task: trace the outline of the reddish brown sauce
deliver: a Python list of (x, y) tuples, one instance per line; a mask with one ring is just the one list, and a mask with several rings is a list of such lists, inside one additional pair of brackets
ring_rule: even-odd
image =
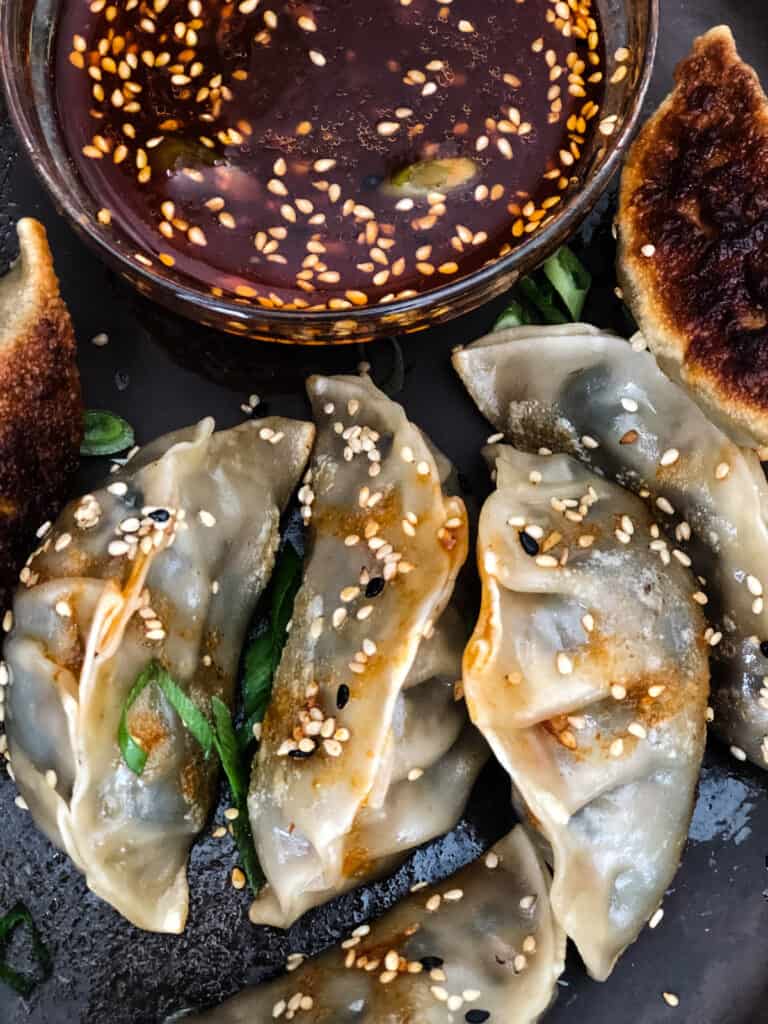
[[(503, 254), (553, 215), (578, 166), (584, 142), (596, 121), (603, 93), (603, 50), (590, 0), (452, 0), (383, 0), (377, 3), (243, 0), (238, 4), (213, 4), (208, 0), (125, 0), (119, 7), (104, 0), (66, 0), (58, 30), (54, 71), (60, 119), (69, 149), (88, 188), (102, 205), (102, 223), (117, 222), (135, 241), (140, 262), (162, 263), (213, 291), (267, 306), (344, 309), (413, 295), (472, 271)], [(433, 186), (417, 194), (391, 182), (415, 163), (459, 159), (456, 185)]]

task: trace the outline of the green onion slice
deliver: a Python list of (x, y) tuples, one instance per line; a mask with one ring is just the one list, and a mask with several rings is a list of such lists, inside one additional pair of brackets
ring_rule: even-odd
[(18, 971), (8, 965), (4, 957), (0, 958), (0, 981), (4, 982), (24, 997), (29, 996), (38, 983), (51, 975), (52, 963), (50, 955), (28, 909), (20, 901), (7, 913), (0, 918), (0, 956), (4, 953), (6, 947), (17, 928), (25, 925), (29, 928), (32, 944), (32, 950), (38, 965), (41, 977), (36, 978)]
[(84, 415), (84, 436), (80, 450), (81, 454), (85, 456), (100, 456), (117, 454), (133, 446), (135, 438), (133, 429), (129, 423), (117, 415), (105, 410), (87, 410)]
[(563, 246), (544, 263), (543, 272), (569, 312), (573, 321), (578, 321), (581, 316), (592, 281), (592, 276), (570, 248)]

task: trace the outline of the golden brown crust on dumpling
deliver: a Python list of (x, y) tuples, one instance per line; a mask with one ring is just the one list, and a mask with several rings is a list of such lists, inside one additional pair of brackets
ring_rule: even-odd
[(649, 344), (667, 373), (683, 382), (702, 407), (740, 443), (768, 444), (768, 100), (754, 71), (739, 58), (730, 29), (720, 25), (695, 41), (691, 54), (677, 68), (675, 89), (644, 127), (631, 150), (623, 172), (619, 214), (619, 276), (628, 301)]
[(61, 297), (44, 227), (33, 219), (22, 219), (18, 225), (20, 258), (0, 283), (0, 609), (6, 607), (19, 568), (33, 543), (37, 527), (56, 512), (71, 473), (76, 469), (82, 433), (82, 407), (75, 341), (69, 314)]

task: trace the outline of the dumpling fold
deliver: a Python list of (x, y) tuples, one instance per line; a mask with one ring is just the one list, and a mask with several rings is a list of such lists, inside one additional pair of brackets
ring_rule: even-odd
[(674, 558), (665, 563), (655, 547), (652, 515), (639, 499), (565, 455), (534, 456), (503, 445), (488, 450), (498, 485), (481, 512), (478, 546), (483, 601), (478, 624), (465, 653), (463, 678), (469, 713), (510, 775), (522, 811), (551, 847), (554, 872), (552, 903), (554, 915), (576, 944), (592, 977), (603, 981), (658, 906), (677, 869), (689, 827), (705, 741), (709, 673), (703, 616), (692, 596), (696, 588), (689, 570)]
[(317, 442), (300, 497), (310, 529), (303, 582), (295, 602), (290, 631), (274, 683), (272, 700), (263, 724), (261, 746), (253, 764), (249, 811), (258, 857), (270, 887), (253, 909), (252, 920), (287, 926), (306, 909), (387, 869), (397, 855), (454, 826), (485, 757), (484, 744), (468, 726), (464, 706), (453, 702), (453, 685), (460, 673), (460, 650), (467, 633), (452, 608), (444, 614), (467, 551), (467, 518), (462, 500), (445, 494), (441, 481), (449, 469), (399, 407), (364, 377), (311, 378), (307, 388), (319, 428)]
[(497, 332), (454, 354), (454, 366), (483, 413), (516, 447), (535, 452), (541, 447), (571, 454), (591, 468), (638, 494), (648, 503), (661, 534), (652, 540), (661, 557), (690, 564), (696, 577), (696, 598), (707, 615), (713, 687), (714, 729), (727, 741), (735, 757), (768, 766), (768, 612), (763, 593), (768, 584), (768, 484), (755, 452), (737, 446), (709, 420), (684, 390), (664, 375), (638, 335), (631, 343), (589, 325), (575, 324), (558, 327), (530, 327)]
[(551, 910), (548, 893), (549, 875), (523, 828), (517, 827), (481, 858), (440, 884), (414, 892), (378, 920), (356, 928), (344, 943), (277, 980), (244, 992), (213, 1011), (190, 1018), (190, 1024), (248, 1024), (296, 1019), (309, 1024), (387, 1024), (406, 1021), (421, 1024), (446, 1024), (451, 1021), (486, 1022), (490, 1024), (534, 1024), (554, 999), (557, 979), (564, 968), (565, 936)]
[[(248, 621), (270, 575), (279, 538), (279, 517), (303, 471), (315, 432), (311, 424), (271, 417), (216, 434), (211, 419), (159, 439), (138, 452), (104, 487), (69, 504), (28, 561), (15, 601), (13, 629), (4, 646), (8, 672), (7, 729), (15, 778), (39, 827), (84, 871), (90, 888), (141, 929), (176, 933), (184, 927), (188, 911), (187, 857), (192, 841), (205, 824), (215, 793), (215, 758), (208, 759), (159, 688), (148, 685), (126, 712), (126, 703), (140, 673), (156, 659), (204, 715), (215, 695), (231, 706), (239, 657)], [(124, 760), (117, 737), (124, 712), (128, 733), (148, 757), (142, 773), (136, 774)]]

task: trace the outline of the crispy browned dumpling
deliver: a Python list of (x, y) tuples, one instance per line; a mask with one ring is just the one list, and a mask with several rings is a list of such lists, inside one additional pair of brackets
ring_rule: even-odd
[(19, 221), (20, 258), (0, 283), (0, 614), (8, 605), (16, 575), (34, 541), (36, 529), (59, 508), (69, 478), (77, 465), (83, 418), (75, 341), (68, 311), (61, 297), (44, 227), (32, 218)]
[(739, 58), (730, 29), (720, 25), (695, 41), (692, 52), (676, 69), (676, 88), (642, 130), (630, 152), (622, 177), (619, 218), (619, 277), (632, 311), (665, 372), (682, 382), (708, 414), (740, 444), (768, 445), (768, 100), (754, 71)]

